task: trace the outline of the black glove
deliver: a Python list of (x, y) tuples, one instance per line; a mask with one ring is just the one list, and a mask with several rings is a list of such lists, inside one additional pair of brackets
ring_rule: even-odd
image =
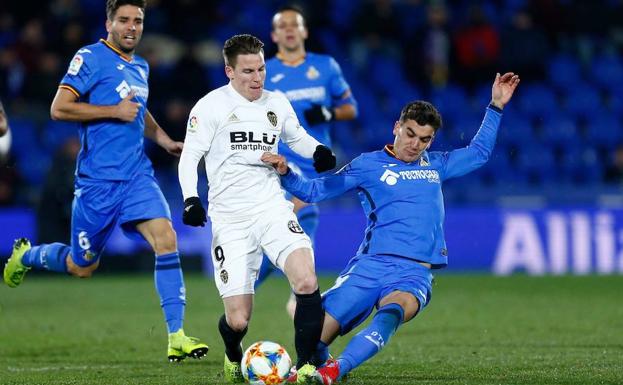
[(327, 108), (319, 104), (314, 104), (312, 107), (304, 111), (304, 115), (306, 120), (309, 125), (314, 125), (328, 122), (334, 120), (335, 115), (331, 108)]
[(184, 200), (183, 222), (184, 224), (197, 227), (199, 226), (204, 227), (206, 220), (206, 212), (201, 203), (200, 199), (197, 197), (191, 197)]
[(318, 173), (330, 170), (336, 167), (336, 158), (331, 149), (326, 146), (322, 145), (318, 145), (313, 155), (314, 160), (313, 165), (315, 169)]

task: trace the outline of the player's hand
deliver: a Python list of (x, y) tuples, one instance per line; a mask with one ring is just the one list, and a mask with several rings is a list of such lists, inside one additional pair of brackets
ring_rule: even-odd
[(314, 168), (318, 173), (330, 170), (336, 167), (336, 156), (332, 153), (331, 149), (326, 146), (322, 145), (318, 145), (313, 155), (313, 164)]
[(135, 97), (135, 92), (131, 91), (128, 95), (117, 104), (116, 109), (115, 117), (121, 120), (126, 122), (130, 122), (134, 121), (139, 112), (140, 104), (131, 100)]
[(271, 165), (281, 175), (285, 175), (288, 171), (288, 166), (287, 161), (285, 157), (281, 155), (268, 152), (262, 154), (260, 159), (264, 162)]
[(516, 88), (520, 82), (519, 76), (512, 72), (508, 72), (503, 75), (497, 72), (492, 88), (492, 99), (491, 103), (498, 108), (503, 109), (505, 105), (509, 102)]
[(191, 197), (184, 200), (183, 222), (184, 224), (197, 227), (199, 226), (204, 227), (207, 220), (206, 216), (206, 212), (201, 203), (200, 199), (197, 197)]
[(333, 120), (335, 116), (334, 112), (330, 109), (323, 106), (319, 104), (314, 104), (312, 107), (304, 111), (304, 115), (306, 120), (309, 125), (314, 125), (328, 122)]
[(172, 140), (162, 147), (170, 154), (177, 157), (180, 157), (182, 152), (184, 143), (183, 142), (175, 141)]

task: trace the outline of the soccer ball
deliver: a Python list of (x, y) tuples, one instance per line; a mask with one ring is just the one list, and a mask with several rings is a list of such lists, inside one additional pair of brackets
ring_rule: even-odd
[(278, 343), (267, 341), (259, 341), (251, 345), (244, 353), (241, 364), (241, 369), (243, 376), (250, 384), (257, 385), (272, 385), (283, 384), (286, 380), (289, 373), (292, 362), (290, 357), (284, 348)]

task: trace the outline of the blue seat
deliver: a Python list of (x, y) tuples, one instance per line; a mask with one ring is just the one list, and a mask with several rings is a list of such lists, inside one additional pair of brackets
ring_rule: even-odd
[(581, 67), (578, 59), (570, 55), (564, 54), (560, 54), (552, 57), (549, 62), (547, 68), (548, 78), (553, 85), (562, 90), (569, 90), (575, 87), (578, 82), (582, 81)]
[(605, 114), (597, 114), (586, 122), (586, 138), (587, 142), (596, 144), (604, 148), (612, 149), (613, 148), (623, 141), (623, 128), (620, 120), (616, 115), (607, 113)]
[(605, 54), (594, 58), (591, 64), (589, 73), (590, 79), (596, 83), (600, 87), (605, 90), (610, 90), (621, 89), (623, 86), (623, 62), (619, 56), (615, 55), (609, 55)]
[(50, 120), (45, 124), (42, 135), (42, 142), (43, 146), (49, 153), (53, 153), (64, 143), (71, 137), (78, 137), (79, 124), (74, 122), (58, 121)]
[(564, 146), (581, 140), (578, 123), (576, 119), (566, 113), (559, 113), (559, 114), (547, 116), (541, 125), (540, 133), (540, 137), (546, 144), (554, 146)]
[(555, 110), (558, 110), (558, 104), (556, 95), (552, 89), (542, 84), (529, 84), (521, 87), (518, 93), (518, 106), (520, 110), (530, 118), (542, 118), (547, 116)]
[(532, 183), (543, 183), (556, 177), (556, 163), (554, 155), (550, 148), (540, 144), (535, 144), (533, 145), (520, 147), (517, 156), (517, 162), (518, 170), (524, 173)]
[(12, 143), (11, 152), (18, 157), (27, 156), (33, 152), (34, 150), (39, 148), (39, 144), (38, 129), (34, 122), (25, 119), (17, 118), (11, 118), (9, 122), (11, 128), (12, 138)]
[(534, 128), (530, 120), (526, 117), (522, 115), (511, 114), (511, 115), (503, 117), (498, 134), (498, 142), (504, 144), (518, 144), (525, 142), (526, 138), (534, 137)]
[(397, 86), (401, 87), (404, 85), (409, 83), (405, 76), (403, 67), (399, 61), (390, 57), (378, 54), (374, 54), (370, 56), (369, 65), (369, 73), (367, 78), (368, 84), (372, 86), (375, 90), (380, 91), (385, 94), (390, 94), (394, 93)]
[(605, 109), (605, 104), (602, 100), (600, 93), (595, 87), (587, 83), (579, 83), (573, 89), (568, 90), (564, 98), (565, 100), (564, 106), (566, 111), (568, 111), (571, 115), (588, 120)]
[(559, 163), (559, 167), (560, 173), (559, 177), (562, 181), (577, 184), (598, 183), (603, 180), (603, 165), (596, 149), (589, 147), (579, 145), (566, 148)]
[(26, 156), (21, 156), (17, 158), (16, 165), (20, 175), (31, 185), (41, 185), (51, 164), (51, 157), (48, 153), (37, 148), (31, 148), (31, 152)]
[(471, 112), (469, 100), (465, 91), (462, 87), (453, 84), (449, 84), (442, 88), (437, 88), (431, 91), (430, 100), (436, 107), (442, 115), (443, 119), (454, 122), (458, 122)]

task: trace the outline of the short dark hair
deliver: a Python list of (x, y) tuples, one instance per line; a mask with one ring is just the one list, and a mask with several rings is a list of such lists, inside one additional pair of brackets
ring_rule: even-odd
[[(306, 29), (307, 28), (306, 23), (306, 19), (305, 14), (302, 8), (299, 6), (295, 4), (288, 4), (290, 5), (285, 5), (279, 8), (275, 13), (275, 15), (276, 15), (283, 12), (290, 11), (297, 13), (302, 17), (303, 21), (303, 25)], [(272, 24), (272, 30), (276, 29), (275, 28), (275, 26), (273, 22)], [(273, 18), (274, 20), (274, 15)]]
[(413, 120), (422, 126), (429, 125), (433, 128), (435, 132), (442, 126), (442, 119), (440, 114), (436, 108), (429, 102), (417, 100), (409, 103), (404, 106), (401, 112), (399, 122), (403, 123), (408, 120)]
[(119, 7), (126, 5), (132, 5), (140, 8), (144, 10), (146, 6), (146, 0), (107, 0), (106, 7), (106, 12), (108, 20), (113, 20), (116, 13)]
[(224, 44), (223, 51), (223, 55), (226, 65), (233, 67), (236, 65), (236, 60), (238, 55), (253, 54), (258, 54), (263, 53), (263, 49), (264, 43), (256, 37), (249, 34), (239, 34), (241, 35), (236, 35), (228, 39)]

